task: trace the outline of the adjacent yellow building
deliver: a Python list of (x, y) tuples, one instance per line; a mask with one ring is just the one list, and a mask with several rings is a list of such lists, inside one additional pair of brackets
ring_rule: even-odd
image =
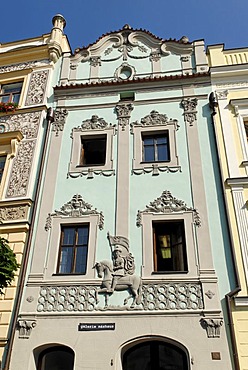
[(220, 164), (227, 211), (229, 219), (230, 233), (233, 246), (233, 255), (236, 262), (237, 274), (237, 287), (233, 292), (229, 294), (231, 327), (234, 347), (234, 357), (236, 369), (244, 370), (248, 370), (248, 252), (248, 156), (248, 70), (247, 66), (248, 60), (248, 48), (225, 50), (224, 45), (214, 45), (208, 47), (207, 51), (210, 69), (213, 91), (210, 97), (210, 105), (213, 110), (213, 118), (219, 155)]
[(43, 163), (43, 153), (46, 142), (46, 133), (49, 122), (47, 118), (47, 108), (52, 102), (52, 86), (57, 81), (61, 55), (70, 49), (67, 39), (63, 32), (65, 21), (62, 16), (56, 15), (53, 19), (53, 27), (50, 33), (30, 39), (0, 44), (0, 235), (8, 240), (10, 246), (16, 254), (17, 261), (22, 265), (13, 284), (5, 290), (4, 294), (0, 296), (0, 359), (5, 363), (8, 358), (6, 349), (11, 348), (13, 328), (15, 324), (15, 312), (19, 305), (29, 250), (29, 241), (33, 226), (33, 215), (39, 192), (39, 181)]

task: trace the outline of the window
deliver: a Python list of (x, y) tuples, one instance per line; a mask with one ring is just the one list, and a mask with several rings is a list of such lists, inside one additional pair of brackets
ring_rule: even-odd
[(81, 152), (81, 156), (80, 165), (83, 166), (101, 166), (105, 165), (106, 159), (106, 135), (102, 136), (97, 135), (99, 136), (97, 136), (93, 138), (81, 137), (82, 147)]
[(16, 82), (18, 83), (5, 84), (1, 86), (0, 102), (5, 103), (12, 102), (18, 104), (20, 98), (22, 86), (22, 82)]
[(63, 226), (61, 231), (60, 254), (59, 260), (58, 273), (65, 274), (86, 274), (87, 262), (88, 247), (89, 231), (89, 225), (75, 226)]
[(170, 160), (169, 145), (169, 141), (168, 132), (164, 132), (166, 133), (160, 134), (150, 135), (142, 134), (143, 150), (143, 162), (149, 162), (168, 161)]
[(85, 120), (81, 126), (73, 128), (71, 136), (72, 138), (72, 148), (68, 174), (71, 177), (75, 178), (81, 176), (87, 176), (87, 178), (92, 178), (96, 175), (104, 175), (109, 176), (114, 175), (115, 172), (113, 168), (113, 138), (116, 133), (116, 128), (112, 125), (107, 123), (103, 118), (99, 118), (97, 115), (93, 115), (91, 119)]
[(140, 119), (140, 122), (136, 121), (131, 124), (131, 132), (133, 135), (133, 151), (132, 174), (152, 173), (152, 175), (158, 175), (162, 172), (175, 172), (180, 171), (180, 168), (177, 154), (176, 139), (176, 133), (179, 128), (178, 121), (175, 119), (170, 119), (165, 115), (153, 110), (150, 114)]
[(0, 156), (0, 184), (3, 176), (4, 168), (6, 160), (6, 156)]
[(244, 125), (246, 134), (247, 141), (248, 139), (248, 121), (244, 121)]
[(74, 353), (70, 348), (63, 346), (55, 346), (57, 347), (52, 347), (45, 350), (39, 355), (38, 364), (38, 370), (73, 370), (74, 366)]
[(184, 225), (183, 221), (178, 221), (176, 222), (159, 222), (153, 223), (153, 235), (154, 257), (154, 272), (183, 272), (187, 271), (186, 253), (185, 238)]
[(153, 341), (148, 341), (140, 343), (132, 347), (125, 352), (123, 358), (123, 370), (164, 370), (168, 369), (179, 370), (189, 370), (186, 352), (174, 345), (161, 341), (155, 340)]

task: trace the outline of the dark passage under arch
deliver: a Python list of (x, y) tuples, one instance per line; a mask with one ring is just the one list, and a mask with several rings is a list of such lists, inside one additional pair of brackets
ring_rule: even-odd
[(73, 370), (74, 366), (74, 352), (69, 348), (65, 346), (55, 346), (48, 348), (40, 353), (38, 363), (38, 370)]
[(172, 344), (162, 341), (155, 340), (151, 341), (146, 341), (138, 344), (130, 348), (124, 353), (123, 358), (123, 370), (189, 370), (188, 364), (187, 357), (186, 353), (180, 348)]

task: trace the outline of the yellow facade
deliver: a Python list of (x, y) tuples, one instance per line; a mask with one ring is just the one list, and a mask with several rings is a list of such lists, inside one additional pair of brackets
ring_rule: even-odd
[(245, 129), (245, 123), (248, 119), (248, 72), (247, 68), (248, 58), (248, 48), (225, 50), (223, 45), (214, 45), (209, 47), (207, 51), (213, 89), (214, 94), (212, 98), (213, 116), (222, 175), (223, 186), (225, 194), (226, 206), (229, 219), (230, 233), (233, 246), (233, 253), (237, 268), (237, 287), (232, 295), (231, 313), (233, 321), (233, 327), (234, 353), (236, 348), (237, 354), (236, 369), (244, 370), (248, 370), (248, 208), (248, 148), (247, 133)]
[[(35, 38), (12, 42), (0, 45), (0, 102), (15, 102), (15, 97), (18, 101), (18, 106), (16, 110), (7, 112), (0, 110), (0, 156), (6, 159), (0, 183), (0, 235), (8, 240), (9, 245), (16, 255), (17, 260), (21, 267), (11, 285), (5, 289), (0, 298), (0, 362), (5, 370), (8, 366), (8, 354), (11, 350), (12, 335), (16, 324), (16, 313), (19, 307), (23, 284), (26, 272), (30, 229), (34, 226), (34, 218), (32, 214), (37, 197), (37, 193), (40, 165), (42, 159), (44, 139), (46, 132), (46, 128), (44, 124), (47, 108), (47, 98), (51, 96), (54, 71), (58, 68), (56, 63), (63, 53), (70, 50), (67, 38), (62, 32), (66, 22), (62, 16), (58, 15), (53, 18), (53, 27), (50, 33)], [(4, 89), (13, 87), (18, 85), (20, 90), (16, 96), (11, 92), (6, 93)]]

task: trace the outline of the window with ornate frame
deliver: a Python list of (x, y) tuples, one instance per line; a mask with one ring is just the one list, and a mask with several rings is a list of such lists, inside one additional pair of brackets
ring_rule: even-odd
[(133, 135), (133, 155), (132, 174), (138, 174), (152, 172), (153, 175), (159, 175), (160, 172), (175, 172), (180, 170), (176, 146), (176, 132), (179, 128), (178, 121), (174, 119), (169, 119), (165, 114), (161, 114), (154, 110), (149, 113), (150, 114), (142, 118), (140, 122), (136, 121), (131, 124), (131, 132)]
[(160, 273), (183, 272), (187, 272), (188, 270), (187, 266), (186, 245), (185, 239), (184, 220), (177, 220), (171, 221), (152, 221), (153, 231), (153, 252), (154, 268), (154, 272)]
[(161, 196), (152, 202), (142, 211), (138, 211), (137, 218), (137, 226), (142, 228), (142, 246), (143, 250), (142, 277), (156, 278), (157, 275), (163, 275), (163, 278), (171, 274), (182, 278), (182, 274), (186, 274), (187, 278), (197, 275), (197, 260), (195, 241), (192, 224), (199, 227), (201, 223), (198, 212), (194, 209), (188, 206), (181, 200), (176, 199), (169, 191), (164, 191)]
[(87, 270), (88, 245), (89, 233), (89, 224), (80, 224), (78, 225), (61, 225), (61, 235), (59, 256), (58, 263), (57, 273), (66, 274), (81, 274), (85, 275)]
[(102, 212), (99, 212), (88, 203), (84, 201), (81, 195), (75, 194), (69, 202), (65, 203), (60, 209), (48, 215), (45, 226), (45, 230), (51, 233), (48, 248), (48, 256), (46, 273), (46, 278), (56, 280), (67, 280), (69, 275), (72, 281), (74, 275), (76, 280), (78, 275), (84, 275), (88, 279), (94, 278), (94, 271), (92, 268), (95, 262), (95, 254), (97, 233), (97, 229), (102, 230), (104, 225), (104, 218)]
[(11, 162), (11, 160), (15, 157), (17, 150), (18, 143), (23, 139), (23, 134), (19, 131), (12, 131), (8, 132), (2, 132), (0, 135), (0, 197), (2, 197), (7, 178), (8, 178), (9, 170)]
[(9, 102), (18, 104), (20, 99), (23, 83), (22, 81), (18, 81), (18, 82), (5, 83), (1, 84), (0, 97), (0, 102), (3, 103), (9, 103)]
[(97, 115), (93, 115), (90, 119), (83, 121), (82, 125), (73, 129), (71, 136), (73, 141), (72, 146), (71, 158), (69, 166), (69, 176), (76, 177), (84, 175), (91, 179), (94, 175), (102, 174), (108, 176), (114, 174), (113, 165), (113, 137), (116, 132), (115, 126), (107, 123), (103, 118), (99, 118)]

